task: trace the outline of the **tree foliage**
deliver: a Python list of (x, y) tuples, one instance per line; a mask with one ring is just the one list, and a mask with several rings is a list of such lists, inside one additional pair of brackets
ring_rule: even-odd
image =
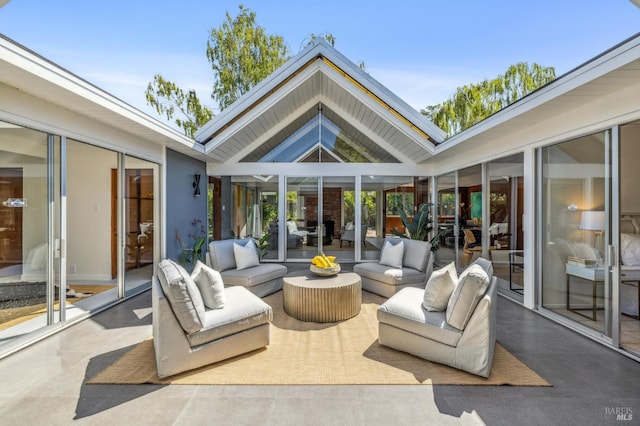
[(468, 128), (525, 96), (533, 91), (555, 79), (555, 68), (521, 62), (509, 67), (505, 73), (491, 80), (486, 79), (479, 83), (466, 85), (458, 88), (453, 96), (442, 103), (426, 107), (421, 112), (446, 132), (448, 138)]
[[(207, 107), (202, 105), (194, 90), (190, 90), (186, 92), (181, 89), (174, 83), (164, 79), (161, 74), (156, 74), (153, 81), (149, 83), (145, 93), (147, 103), (153, 107), (159, 115), (166, 116), (167, 120), (174, 119), (174, 123), (183, 130), (185, 135), (192, 137), (196, 130), (210, 120), (213, 116), (213, 112)], [(181, 115), (176, 116), (177, 110)]]
[[(227, 11), (225, 22), (218, 28), (211, 29), (207, 47), (206, 54), (214, 72), (214, 82), (211, 96), (217, 103), (221, 111), (274, 71), (288, 59), (284, 40), (281, 36), (267, 35), (263, 27), (256, 25), (256, 14), (240, 5), (239, 15), (233, 19)], [(175, 83), (166, 79), (158, 73), (145, 91), (147, 104), (153, 107), (158, 114), (172, 120), (187, 136), (192, 137), (196, 130), (213, 118), (213, 111), (202, 103), (194, 90), (183, 90)]]
[(226, 12), (226, 21), (218, 28), (211, 29), (206, 52), (207, 57), (211, 65), (215, 75), (212, 93), (212, 97), (218, 104), (221, 110), (225, 109), (262, 80), (272, 73), (288, 59), (288, 52), (284, 39), (280, 36), (267, 34), (264, 28), (256, 24), (256, 13), (240, 5), (240, 12), (234, 19)]

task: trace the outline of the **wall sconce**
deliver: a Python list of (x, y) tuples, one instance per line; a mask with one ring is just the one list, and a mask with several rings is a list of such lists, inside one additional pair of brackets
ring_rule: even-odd
[(201, 195), (200, 190), (200, 181), (201, 175), (199, 174), (195, 174), (194, 176), (194, 180), (192, 185), (194, 189), (194, 194), (193, 192), (194, 197), (197, 197)]

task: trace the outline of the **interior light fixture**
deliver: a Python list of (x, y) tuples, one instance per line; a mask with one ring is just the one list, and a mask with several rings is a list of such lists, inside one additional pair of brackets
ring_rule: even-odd
[(599, 264), (601, 260), (600, 251), (600, 242), (601, 236), (605, 228), (605, 211), (582, 211), (581, 216), (579, 228), (582, 230), (588, 230), (593, 232), (595, 236), (596, 254), (597, 252), (598, 258), (597, 260)]
[(194, 197), (197, 197), (201, 195), (200, 190), (200, 181), (201, 175), (199, 174), (194, 174), (194, 180), (192, 185), (194, 189), (194, 194), (193, 192)]

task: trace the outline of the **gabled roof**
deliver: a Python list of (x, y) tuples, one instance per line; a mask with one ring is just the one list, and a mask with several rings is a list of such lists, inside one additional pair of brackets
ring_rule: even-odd
[(435, 152), (435, 145), (445, 139), (444, 132), (324, 41), (318, 40), (293, 58), (200, 129), (195, 136), (196, 140), (205, 145), (205, 152), (213, 162), (226, 163), (238, 162), (287, 127), (299, 124), (300, 118), (320, 108), (341, 121), (341, 127), (345, 126), (364, 136), (403, 163), (419, 163), (431, 157)]

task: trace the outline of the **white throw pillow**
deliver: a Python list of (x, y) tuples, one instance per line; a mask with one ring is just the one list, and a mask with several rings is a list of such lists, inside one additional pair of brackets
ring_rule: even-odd
[(424, 308), (430, 311), (444, 311), (447, 307), (450, 298), (458, 282), (458, 278), (455, 263), (452, 262), (441, 269), (434, 270), (427, 283), (425, 289), (423, 303)]
[(234, 248), (234, 253), (236, 264), (236, 269), (240, 270), (259, 265), (259, 260), (256, 247), (252, 239), (249, 239), (244, 247), (239, 244), (234, 242), (233, 246)]
[(404, 253), (404, 243), (401, 241), (393, 246), (389, 241), (385, 241), (382, 251), (381, 256), (379, 263), (388, 266), (396, 268), (402, 268), (402, 264)]
[(347, 222), (346, 227), (345, 225), (345, 230), (352, 230), (354, 229), (354, 225), (353, 222)]
[(621, 256), (623, 265), (628, 266), (640, 266), (640, 236), (632, 234), (621, 233)]
[(201, 330), (205, 321), (205, 306), (198, 288), (188, 272), (181, 266), (172, 260), (166, 259), (159, 262), (158, 278), (171, 307), (182, 328), (188, 333), (192, 333)]
[(199, 261), (198, 260), (191, 274), (191, 276), (199, 289), (205, 306), (210, 309), (219, 309), (224, 307), (226, 300), (223, 281), (220, 273)]
[(454, 291), (449, 300), (446, 311), (446, 320), (448, 324), (460, 330), (464, 330), (478, 303), (486, 292), (490, 281), (486, 271), (479, 265), (474, 263), (469, 266), (460, 276)]
[(293, 221), (287, 221), (286, 223), (289, 233), (293, 233), (298, 231), (297, 226), (297, 224)]

